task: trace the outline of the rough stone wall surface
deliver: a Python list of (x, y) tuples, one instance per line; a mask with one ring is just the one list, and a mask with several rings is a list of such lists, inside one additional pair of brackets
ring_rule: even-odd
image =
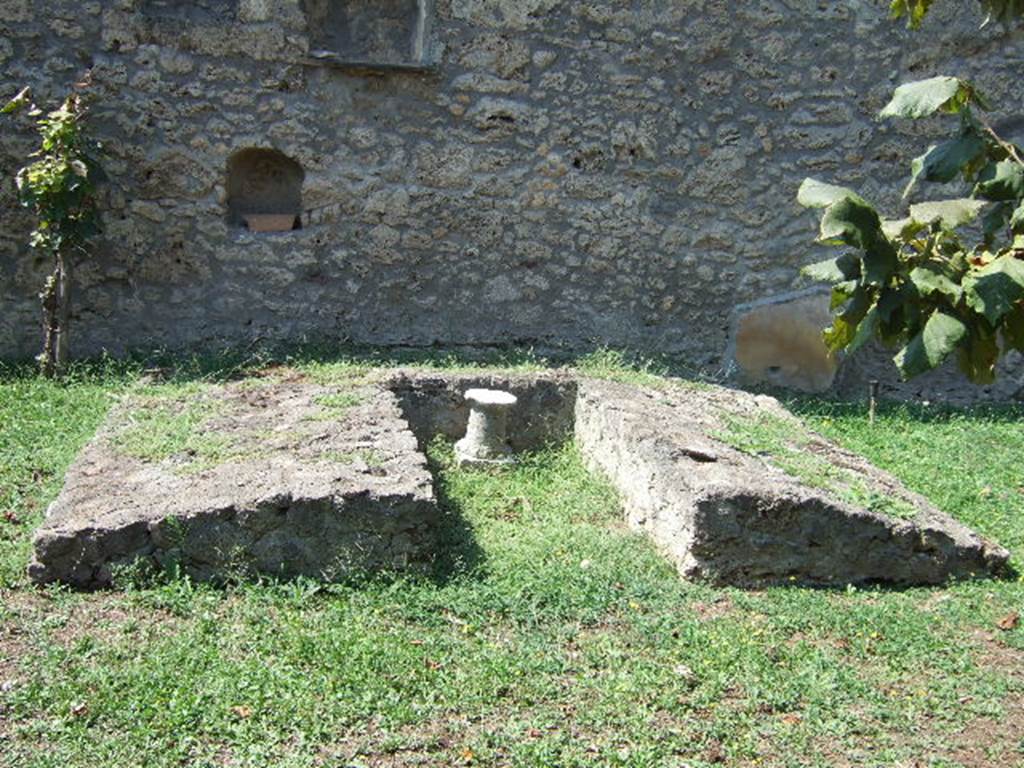
[[(884, 1), (777, 0), (741, 3), (720, 0), (437, 0), (426, 4), (421, 45), (429, 71), (355, 72), (308, 60), (312, 47), (306, 4), (296, 0), (218, 0), (194, 4), (131, 0), (100, 2), (0, 0), (0, 99), (29, 83), (43, 103), (57, 98), (88, 69), (92, 69), (95, 130), (106, 146), (105, 235), (94, 258), (78, 267), (73, 346), (78, 355), (151, 346), (194, 346), (217, 340), (332, 338), (379, 344), (485, 344), (513, 342), (572, 347), (605, 344), (677, 353), (714, 366), (727, 346), (730, 309), (739, 304), (795, 288), (799, 266), (814, 259), (815, 218), (793, 202), (798, 182), (808, 174), (843, 183), (894, 209), (908, 163), (929, 137), (948, 134), (950, 124), (882, 125), (874, 117), (899, 81), (950, 72), (974, 77), (1007, 114), (1021, 111), (1019, 39), (982, 29), (973, 2), (939, 0), (925, 30), (913, 37), (885, 18)], [(304, 174), (302, 230), (257, 235), (227, 221), (226, 169), (230, 155), (245, 148), (275, 148), (301, 164)], [(47, 266), (24, 247), (29, 220), (15, 209), (12, 185), (4, 184), (0, 197), (0, 358), (31, 355), (40, 343), (37, 298)], [(0, 176), (9, 177), (33, 143), (30, 129), (0, 134)]]

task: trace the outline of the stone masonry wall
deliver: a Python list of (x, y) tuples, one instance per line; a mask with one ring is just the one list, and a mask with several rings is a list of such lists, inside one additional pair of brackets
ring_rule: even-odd
[[(981, 30), (973, 1), (939, 0), (925, 30), (914, 37), (886, 19), (884, 0), (584, 0), (422, 0), (418, 3), (348, 1), (343, 13), (325, 13), (311, 0), (94, 1), (0, 0), (0, 100), (30, 83), (41, 101), (54, 100), (91, 68), (95, 131), (106, 145), (105, 236), (94, 259), (79, 267), (72, 347), (79, 354), (152, 346), (196, 346), (216, 340), (332, 338), (379, 344), (484, 344), (514, 342), (575, 348), (600, 343), (687, 354), (696, 362), (715, 364), (726, 349), (732, 307), (798, 287), (797, 268), (814, 258), (815, 216), (795, 206), (795, 189), (807, 174), (852, 185), (881, 203), (895, 207), (909, 161), (929, 136), (948, 134), (950, 124), (882, 125), (873, 118), (898, 82), (945, 72), (974, 76), (1008, 115), (1021, 114), (1021, 42), (996, 29)], [(273, 148), (302, 165), (302, 229), (277, 233), (251, 233), (228, 216), (228, 157), (246, 148)], [(30, 221), (15, 208), (12, 184), (4, 181), (0, 202), (0, 358), (36, 353), (40, 334), (36, 296), (46, 269), (23, 245)], [(7, 179), (33, 144), (30, 130), (0, 133), (0, 174)], [(325, 40), (359, 41), (334, 57), (394, 65), (374, 70), (333, 67), (315, 47)], [(351, 30), (323, 30), (324, 19), (343, 18)], [(409, 40), (408, 70), (397, 59)]]

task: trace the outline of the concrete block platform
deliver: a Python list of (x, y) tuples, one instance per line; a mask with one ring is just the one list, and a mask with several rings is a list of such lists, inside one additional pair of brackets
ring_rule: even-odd
[(439, 513), (423, 448), (438, 433), (453, 441), (464, 436), (469, 413), (464, 392), (477, 387), (511, 392), (518, 399), (506, 422), (509, 448), (516, 452), (574, 439), (587, 465), (608, 477), (621, 493), (625, 518), (675, 564), (683, 577), (744, 586), (799, 583), (830, 586), (882, 583), (904, 586), (997, 575), (1005, 570), (1009, 553), (938, 509), (890, 475), (808, 429), (773, 398), (723, 388), (666, 381), (647, 386), (579, 377), (569, 373), (510, 374), (398, 371), (337, 385), (314, 383), (300, 374), (203, 388), (169, 401), (138, 392), (119, 405), (70, 469), (63, 489), (36, 535), (30, 577), (40, 583), (58, 581), (85, 588), (110, 585), (117, 567), (137, 562), (177, 566), (195, 578), (215, 580), (246, 572), (333, 580), (359, 570), (423, 569), (436, 557)]

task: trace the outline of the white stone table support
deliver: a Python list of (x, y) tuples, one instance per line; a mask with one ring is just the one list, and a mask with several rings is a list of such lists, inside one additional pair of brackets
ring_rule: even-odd
[(507, 440), (507, 420), (509, 411), (517, 402), (517, 397), (506, 391), (482, 389), (470, 389), (465, 394), (465, 399), (470, 405), (470, 413), (465, 436), (455, 444), (457, 466), (484, 466), (513, 464), (515, 460)]

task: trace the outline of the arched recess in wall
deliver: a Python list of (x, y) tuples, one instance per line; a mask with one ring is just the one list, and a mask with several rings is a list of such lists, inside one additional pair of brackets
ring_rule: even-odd
[(279, 151), (265, 148), (249, 148), (238, 151), (227, 160), (227, 188), (228, 222), (235, 226), (243, 226), (254, 231), (285, 231), (301, 228), (303, 171), (300, 164)]

